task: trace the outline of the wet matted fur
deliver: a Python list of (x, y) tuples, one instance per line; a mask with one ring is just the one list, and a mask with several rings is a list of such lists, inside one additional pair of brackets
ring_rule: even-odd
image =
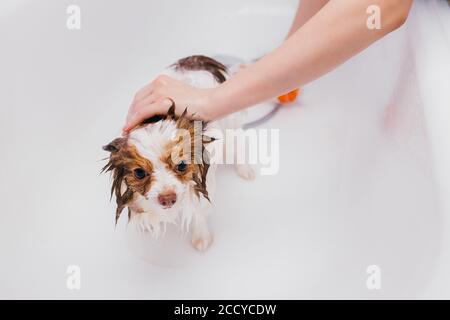
[[(102, 172), (112, 172), (112, 178), (111, 197), (115, 195), (117, 204), (116, 213), (116, 224), (122, 211), (133, 198), (135, 193), (139, 193), (143, 195), (148, 192), (152, 182), (152, 165), (150, 161), (141, 156), (134, 146), (127, 143), (128, 136), (117, 138), (102, 148), (110, 153), (109, 162), (102, 168)], [(192, 120), (187, 117), (187, 107), (184, 111), (178, 118), (175, 114), (175, 105), (172, 105), (165, 115), (161, 115), (145, 120), (138, 128), (145, 126), (150, 126), (158, 122), (167, 120), (176, 122), (176, 129), (183, 129), (189, 131), (191, 144), (190, 149), (191, 160), (189, 164), (192, 173), (189, 177), (195, 184), (194, 188), (195, 192), (198, 197), (202, 196), (210, 201), (207, 188), (206, 179), (210, 165), (209, 160), (209, 154), (204, 145), (214, 141), (215, 139), (204, 134), (207, 123), (199, 120)], [(136, 167), (145, 168), (150, 173), (149, 176), (141, 180), (137, 180), (133, 177), (132, 170)], [(201, 152), (196, 152), (197, 142), (201, 145)], [(168, 164), (170, 160), (170, 152), (165, 160)], [(122, 186), (124, 182), (127, 189), (123, 193)], [(199, 127), (201, 130), (194, 130)]]

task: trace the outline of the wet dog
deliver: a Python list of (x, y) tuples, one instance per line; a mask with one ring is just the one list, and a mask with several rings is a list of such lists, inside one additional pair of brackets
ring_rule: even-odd
[[(150, 233), (157, 238), (163, 235), (167, 224), (176, 224), (181, 231), (190, 232), (193, 246), (200, 251), (206, 250), (212, 242), (213, 238), (208, 226), (207, 217), (211, 210), (214, 197), (216, 161), (224, 150), (223, 140), (220, 147), (216, 148), (217, 140), (209, 133), (215, 130), (240, 129), (242, 122), (240, 113), (235, 113), (219, 121), (207, 124), (189, 119), (186, 111), (179, 117), (174, 114), (176, 106), (172, 105), (167, 114), (156, 116), (145, 121), (126, 136), (115, 139), (102, 148), (110, 153), (109, 160), (103, 171), (111, 171), (113, 176), (111, 194), (115, 196), (117, 205), (116, 216), (116, 224), (122, 211), (127, 207), (129, 222), (141, 230)], [(228, 78), (227, 69), (224, 65), (213, 59), (203, 56), (192, 56), (180, 60), (167, 69), (163, 73), (194, 86), (202, 88), (210, 88), (218, 85)], [(254, 178), (253, 169), (248, 165), (235, 163), (238, 174), (247, 179)]]

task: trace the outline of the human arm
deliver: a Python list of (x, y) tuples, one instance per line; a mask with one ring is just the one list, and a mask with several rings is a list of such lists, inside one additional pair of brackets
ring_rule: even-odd
[[(190, 114), (195, 113), (196, 117), (206, 120), (214, 120), (296, 88), (302, 86), (327, 73), (389, 33), (400, 27), (407, 17), (413, 0), (332, 0), (296, 31), (275, 50), (241, 71), (232, 78), (214, 89), (198, 89), (166, 76), (160, 76), (137, 93), (129, 112), (125, 130), (129, 130), (147, 117), (166, 111), (171, 102), (167, 98), (174, 101), (178, 112), (182, 112), (186, 106)], [(368, 17), (367, 8), (373, 4), (380, 7), (382, 25), (381, 29), (368, 29), (366, 22)]]

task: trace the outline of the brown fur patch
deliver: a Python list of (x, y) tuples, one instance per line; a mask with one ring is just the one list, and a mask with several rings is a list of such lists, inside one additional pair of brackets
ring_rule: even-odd
[[(113, 194), (116, 196), (117, 209), (116, 210), (116, 224), (122, 211), (133, 198), (134, 194), (137, 193), (144, 195), (150, 188), (153, 181), (151, 175), (153, 168), (151, 162), (139, 154), (135, 146), (129, 145), (126, 142), (126, 138), (118, 138), (103, 148), (106, 150), (111, 152), (108, 163), (103, 167), (102, 172), (112, 171), (113, 175), (113, 181), (111, 189), (111, 198)], [(143, 169), (148, 175), (142, 179), (137, 179), (134, 174), (134, 169)], [(123, 181), (127, 187), (123, 194), (121, 188)]]
[[(166, 164), (166, 168), (170, 171), (172, 171), (175, 175), (181, 182), (186, 183), (193, 179), (193, 176), (195, 172), (195, 167), (193, 163), (189, 157), (189, 155), (184, 154), (183, 150), (184, 150), (183, 142), (180, 136), (180, 140), (172, 142), (165, 146), (165, 150), (164, 154), (160, 158), (161, 161)], [(187, 167), (185, 171), (179, 171), (177, 168), (178, 162), (174, 161), (173, 154), (176, 154), (177, 159), (186, 161)]]
[(217, 82), (222, 83), (226, 81), (227, 67), (221, 63), (213, 59), (206, 56), (200, 55), (194, 55), (179, 60), (173, 65), (176, 69), (197, 71), (198, 70), (204, 70), (210, 72), (214, 77)]
[[(175, 106), (173, 105), (167, 113), (169, 117), (175, 121), (178, 129), (182, 129), (189, 133), (190, 137), (190, 146), (185, 145), (186, 141), (181, 136), (175, 141), (166, 145), (166, 152), (161, 159), (176, 175), (180, 181), (185, 182), (192, 180), (195, 184), (194, 188), (195, 192), (199, 198), (201, 193), (208, 201), (209, 197), (206, 184), (206, 178), (209, 168), (209, 154), (204, 145), (216, 140), (204, 134), (207, 123), (203, 121), (189, 119), (187, 116), (187, 110), (186, 108), (180, 117), (175, 117)], [(177, 155), (179, 159), (186, 159), (189, 168), (184, 172), (180, 172), (176, 169), (177, 163), (173, 163), (172, 154), (174, 151)], [(182, 153), (186, 150), (190, 150), (188, 155)]]

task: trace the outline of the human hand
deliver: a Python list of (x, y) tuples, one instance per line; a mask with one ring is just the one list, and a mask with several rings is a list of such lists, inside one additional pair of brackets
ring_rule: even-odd
[(128, 132), (144, 120), (158, 114), (165, 114), (172, 104), (175, 104), (175, 113), (179, 115), (187, 108), (189, 116), (204, 120), (212, 120), (207, 111), (209, 106), (213, 89), (202, 89), (196, 88), (165, 75), (161, 75), (137, 92), (129, 109), (125, 125), (123, 129), (124, 134)]

